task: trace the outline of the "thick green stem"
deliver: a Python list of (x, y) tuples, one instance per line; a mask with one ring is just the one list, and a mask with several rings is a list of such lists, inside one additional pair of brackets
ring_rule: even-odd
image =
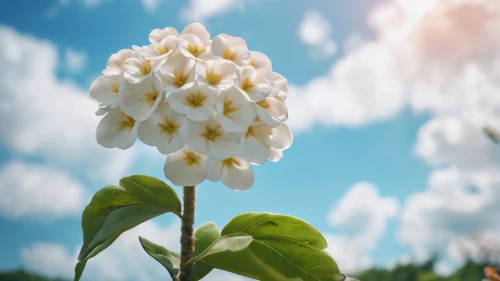
[(184, 200), (182, 220), (181, 231), (181, 259), (179, 279), (181, 281), (191, 281), (191, 277), (193, 270), (193, 265), (185, 263), (192, 257), (194, 250), (194, 239), (193, 235), (194, 231), (193, 228), (195, 216), (195, 196), (196, 186), (185, 186), (183, 200)]

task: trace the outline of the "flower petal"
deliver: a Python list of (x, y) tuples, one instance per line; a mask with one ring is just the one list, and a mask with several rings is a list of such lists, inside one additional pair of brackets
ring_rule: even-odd
[(242, 158), (238, 157), (232, 157), (234, 158), (223, 160), (224, 164), (222, 170), (221, 180), (226, 186), (234, 190), (246, 190), (252, 187), (254, 180), (254, 176), (252, 167), (249, 162)]
[(281, 98), (277, 97), (269, 97), (256, 103), (256, 109), (257, 115), (261, 121), (267, 125), (272, 128), (277, 126), (288, 119), (288, 108), (286, 103)]
[(101, 72), (105, 75), (118, 75), (124, 72), (123, 65), (124, 61), (134, 56), (134, 51), (129, 49), (124, 49), (110, 56), (109, 60), (108, 58), (106, 69)]
[(161, 87), (159, 79), (153, 74), (153, 80), (149, 79), (146, 79), (141, 82), (136, 84), (126, 83), (121, 94), (120, 107), (124, 113), (139, 121), (143, 121), (149, 118), (153, 113), (160, 102), (164, 100), (164, 93)]
[(268, 159), (273, 162), (278, 162), (283, 156), (282, 150), (271, 148), (270, 154)]
[(179, 36), (179, 34), (177, 30), (175, 28), (171, 27), (167, 27), (163, 29), (153, 29), (149, 35), (149, 41), (152, 43), (159, 43), (165, 38), (170, 35)]
[(210, 39), (210, 35), (206, 28), (201, 24), (196, 22), (192, 23), (185, 27), (183, 31), (182, 30), (182, 35), (187, 34), (193, 34), (197, 36), (200, 40), (203, 43), (208, 42)]
[(290, 147), (293, 141), (293, 135), (290, 129), (285, 123), (281, 123), (280, 125), (272, 129), (272, 144), (271, 144), (273, 148), (282, 150), (286, 149)]
[(122, 81), (121, 76), (117, 75), (110, 75), (108, 76), (107, 75), (96, 78), (90, 87), (89, 94), (90, 98), (97, 102), (101, 107), (105, 107), (111, 105), (117, 101), (120, 90), (120, 85)]
[(174, 185), (181, 186), (195, 186), (203, 182), (206, 178), (206, 174), (205, 167), (207, 160), (206, 156), (195, 152), (186, 147), (178, 151), (168, 155), (164, 168), (165, 175)]
[(208, 160), (206, 166), (207, 164), (207, 178), (209, 181), (216, 182), (220, 180), (221, 178), (222, 171), (223, 165), (223, 161), (221, 160)]
[(251, 56), (249, 64), (254, 67), (259, 74), (271, 71), (272, 67), (272, 65), (271, 61), (268, 56), (260, 52), (254, 51), (250, 51)]
[(263, 165), (267, 160), (269, 158), (271, 149), (264, 144), (260, 139), (253, 137), (247, 137), (244, 144), (242, 154), (243, 158), (247, 159), (249, 162), (261, 165)]
[(137, 137), (139, 122), (126, 115), (118, 109), (115, 109), (106, 114), (97, 126), (96, 137), (97, 142), (102, 146), (106, 148), (112, 148), (116, 147), (122, 149), (128, 149), (134, 144)]
[(217, 112), (217, 119), (222, 126), (227, 130), (233, 132), (244, 132), (253, 121), (256, 116), (254, 104), (249, 99), (246, 93), (235, 86), (232, 86), (231, 88), (220, 93), (217, 97), (214, 104)]
[(162, 80), (162, 84), (163, 88), (166, 92), (173, 93), (177, 91), (184, 86), (189, 83), (194, 82), (195, 78), (195, 71), (192, 71), (195, 69), (196, 61), (183, 55), (182, 53), (177, 53), (168, 58), (168, 59), (164, 65), (160, 68)]
[(211, 159), (223, 159), (237, 155), (239, 152), (239, 147), (241, 140), (238, 134), (230, 132), (224, 130), (213, 116), (209, 120), (201, 122), (190, 121), (189, 125), (187, 141), (189, 147), (198, 152), (206, 155)]

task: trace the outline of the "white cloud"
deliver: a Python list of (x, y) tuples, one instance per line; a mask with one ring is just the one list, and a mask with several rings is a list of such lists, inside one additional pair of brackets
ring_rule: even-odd
[(87, 61), (88, 56), (86, 52), (82, 51), (78, 51), (71, 48), (67, 48), (65, 52), (64, 62), (65, 66), (66, 69), (73, 73), (79, 73), (85, 68)]
[(209, 18), (227, 13), (234, 10), (243, 9), (247, 6), (243, 0), (190, 0), (188, 6), (182, 8), (181, 13), (181, 18), (186, 21), (197, 21), (202, 22)]
[(382, 197), (378, 194), (377, 189), (373, 184), (361, 182), (352, 186), (338, 203), (329, 215), (328, 219), (331, 226), (341, 229), (342, 233), (338, 235), (328, 234), (325, 235), (329, 245), (328, 250), (336, 261), (343, 272), (348, 273), (353, 273), (371, 266), (373, 262), (371, 257), (370, 252), (375, 249), (378, 241), (386, 231), (387, 225), (389, 220), (397, 215), (399, 204), (398, 199), (387, 197)]
[(163, 0), (141, 0), (144, 7), (148, 12), (154, 12), (155, 10)]
[(337, 45), (332, 38), (332, 28), (328, 20), (315, 10), (311, 9), (304, 13), (303, 18), (299, 25), (298, 34), (301, 40), (306, 44), (311, 47), (310, 53), (313, 57), (318, 58), (334, 55), (338, 49)]
[(0, 122), (0, 142), (14, 153), (23, 156), (35, 156), (43, 159), (45, 163), (64, 169), (72, 170), (72, 174), (81, 174), (100, 181), (115, 181), (122, 176), (131, 163), (135, 149), (124, 151), (106, 149), (99, 146), (95, 139), (95, 132), (99, 119), (94, 114), (97, 107), (87, 96), (87, 91), (71, 81), (62, 81), (57, 78), (56, 71), (58, 56), (56, 47), (50, 42), (19, 33), (11, 28), (0, 25), (0, 62), (3, 66), (0, 71), (0, 75), (4, 78), (0, 83), (0, 118), (9, 122)]
[(50, 220), (54, 218), (70, 215), (74, 215), (82, 210), (84, 198), (84, 188), (79, 183), (63, 172), (35, 164), (28, 164), (15, 161), (8, 163), (0, 168), (0, 194), (0, 214), (10, 219), (17, 219), (29, 217), (44, 220)]

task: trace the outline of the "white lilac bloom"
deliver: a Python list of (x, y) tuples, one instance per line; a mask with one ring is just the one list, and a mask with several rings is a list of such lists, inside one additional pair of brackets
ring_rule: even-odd
[(96, 138), (98, 143), (105, 148), (112, 148), (116, 147), (120, 149), (128, 149), (134, 144), (137, 138), (139, 122), (124, 113), (118, 109), (115, 109), (108, 112), (101, 120), (97, 127)]
[(165, 59), (174, 53), (177, 49), (179, 42), (179, 38), (173, 35), (169, 35), (158, 43), (153, 43), (148, 46), (141, 47), (141, 53), (142, 57), (151, 61), (156, 61)]
[(164, 90), (169, 93), (174, 93), (178, 91), (186, 85), (194, 82), (196, 75), (195, 69), (196, 61), (183, 55), (182, 53), (177, 53), (172, 56), (161, 66), (160, 71), (162, 79), (162, 85)]
[(199, 81), (219, 89), (226, 89), (230, 87), (235, 84), (237, 66), (232, 62), (227, 60), (217, 59), (212, 60), (204, 61), (197, 62), (196, 69)]
[(269, 97), (255, 103), (256, 112), (259, 119), (264, 123), (270, 127), (276, 127), (288, 119), (288, 106), (282, 98), (278, 97)]
[(212, 54), (217, 57), (232, 61), (239, 66), (244, 66), (249, 64), (251, 55), (244, 40), (238, 37), (234, 37), (224, 34), (222, 34), (215, 37), (212, 42), (211, 49)]
[(217, 114), (217, 119), (224, 129), (233, 132), (244, 132), (253, 121), (256, 116), (255, 106), (250, 100), (247, 94), (243, 91), (235, 86), (232, 86), (230, 89), (222, 91), (217, 97), (214, 104)]
[(237, 74), (237, 86), (247, 93), (250, 99), (255, 102), (258, 102), (263, 100), (271, 94), (272, 87), (262, 74), (258, 74), (256, 70), (251, 66), (246, 66), (238, 69)]
[(252, 167), (250, 163), (246, 159), (239, 157), (231, 157), (226, 159), (220, 160), (209, 160), (207, 163), (207, 179), (214, 182), (221, 180), (223, 184), (230, 188), (234, 190), (245, 190), (250, 189), (254, 182), (254, 175)]
[[(293, 136), (288, 126), (283, 123), (275, 128), (271, 128), (259, 120), (257, 118), (248, 128), (243, 138), (242, 147), (242, 156), (252, 163), (263, 165), (272, 155), (272, 150), (277, 150), (281, 151), (290, 147), (293, 141)], [(272, 159), (276, 159), (277, 162), (281, 157), (277, 160), (273, 155)]]
[(175, 28), (171, 27), (167, 27), (163, 29), (155, 29), (150, 32), (149, 36), (149, 40), (151, 44), (160, 43), (162, 40), (171, 35), (175, 36), (179, 36), (179, 34), (177, 30)]
[(209, 119), (214, 112), (213, 105), (214, 99), (218, 92), (216, 89), (201, 84), (196, 80), (190, 87), (186, 87), (173, 94), (169, 95), (168, 100), (171, 107), (180, 114), (186, 114), (187, 118), (194, 121), (205, 121)]
[(164, 95), (159, 78), (155, 74), (149, 79), (143, 80), (139, 83), (134, 84), (126, 82), (124, 83), (123, 90), (121, 94), (119, 106), (123, 112), (137, 120), (143, 121), (149, 118), (153, 113), (157, 107), (164, 99)]
[(186, 119), (184, 115), (178, 113), (171, 109), (166, 101), (161, 103), (150, 118), (140, 124), (138, 134), (140, 140), (144, 143), (148, 145), (157, 147), (162, 154), (167, 154), (175, 152), (184, 147), (186, 143), (187, 131), (188, 129)]
[(220, 159), (224, 159), (235, 156), (239, 153), (240, 136), (236, 133), (225, 131), (215, 118), (211, 117), (209, 120), (201, 122), (189, 121), (187, 143), (189, 147), (198, 152), (208, 156), (211, 159), (219, 160)]
[(118, 75), (123, 73), (124, 72), (123, 63), (128, 59), (133, 57), (134, 55), (134, 51), (130, 49), (124, 49), (110, 56), (107, 63), (106, 69), (101, 72), (105, 75)]
[(194, 186), (203, 182), (206, 178), (206, 168), (207, 156), (196, 152), (186, 147), (185, 147), (175, 152), (168, 155), (164, 168), (165, 175), (174, 185), (181, 186)]
[(260, 52), (255, 51), (251, 51), (250, 54), (250, 60), (248, 64), (249, 65), (253, 67), (254, 67), (258, 74), (264, 73), (272, 70), (272, 65), (271, 61), (268, 56)]
[(100, 107), (108, 107), (116, 108), (122, 82), (122, 79), (120, 75), (105, 75), (101, 76), (94, 80), (90, 87), (89, 94), (90, 98), (98, 103)]
[(146, 78), (151, 76), (154, 71), (154, 63), (150, 60), (143, 57), (141, 53), (142, 49), (136, 46), (133, 46), (134, 50), (134, 56), (126, 60), (123, 64), (123, 68), (125, 69), (124, 76), (125, 80), (131, 83), (138, 83), (142, 81)]

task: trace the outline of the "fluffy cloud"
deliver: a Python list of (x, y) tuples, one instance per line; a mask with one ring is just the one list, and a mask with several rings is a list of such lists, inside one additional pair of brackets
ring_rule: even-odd
[(327, 19), (322, 16), (318, 11), (314, 10), (309, 10), (304, 13), (303, 19), (299, 25), (298, 34), (301, 40), (306, 44), (311, 47), (311, 55), (316, 58), (321, 58), (325, 56), (329, 56), (334, 55), (337, 51), (337, 44), (333, 41), (332, 36), (332, 29)]
[[(112, 281), (135, 280), (142, 281), (163, 279), (168, 278), (168, 273), (164, 268), (145, 253), (138, 240), (138, 236), (142, 236), (153, 242), (160, 244), (173, 251), (179, 252), (180, 224), (174, 223), (164, 227), (153, 221), (148, 221), (131, 230), (124, 233), (108, 248), (89, 261), (81, 280), (97, 280)], [(74, 274), (74, 267), (77, 261), (79, 248), (69, 249), (60, 244), (47, 242), (38, 242), (21, 250), (21, 255), (25, 264), (28, 268), (49, 276), (57, 276), (67, 278), (72, 278)], [(215, 270), (203, 280), (212, 281), (246, 281), (253, 280), (226, 272)]]
[(5, 26), (0, 26), (0, 62), (4, 67), (0, 70), (0, 74), (3, 78), (0, 84), (0, 118), (9, 122), (0, 122), (0, 143), (12, 152), (21, 156), (29, 156), (41, 158), (46, 163), (60, 168), (69, 169), (79, 174), (104, 181), (115, 181), (122, 176), (131, 163), (135, 150), (122, 151), (105, 149), (99, 146), (95, 140), (95, 129), (100, 119), (93, 114), (98, 107), (87, 97), (87, 91), (71, 81), (62, 81), (57, 78), (56, 71), (58, 60), (57, 48), (50, 42), (38, 39), (28, 35), (20, 34), (13, 29)]
[(82, 51), (78, 51), (71, 48), (68, 48), (67, 50), (66, 48), (64, 60), (65, 68), (71, 72), (76, 73), (77, 73), (81, 72), (84, 68), (86, 64), (88, 55), (84, 52)]
[[(343, 233), (338, 235), (328, 234), (325, 235), (329, 245), (328, 250), (345, 273), (353, 273), (371, 266), (372, 260), (369, 253), (376, 248), (378, 241), (385, 232), (389, 220), (397, 215), (399, 204), (398, 199), (387, 197), (381, 197), (378, 193), (376, 188), (373, 184), (361, 182), (354, 185), (343, 197), (329, 215), (329, 222), (332, 227), (341, 229)], [(363, 204), (360, 203), (362, 199)]]
[(236, 9), (243, 9), (246, 5), (243, 0), (190, 0), (188, 6), (184, 7), (181, 11), (181, 17), (186, 21), (197, 21), (202, 22), (216, 15), (220, 15)]
[(141, 0), (143, 5), (147, 11), (152, 12), (156, 11), (155, 10), (163, 0)]
[[(0, 214), (10, 219), (16, 219), (28, 217), (44, 220), (49, 220), (58, 217), (75, 214), (82, 210), (84, 198), (84, 188), (76, 181), (69, 176), (57, 170), (34, 164), (28, 164), (21, 162), (11, 162), (0, 168), (0, 192), (2, 195), (0, 198)], [(62, 196), (65, 200), (60, 200)]]

